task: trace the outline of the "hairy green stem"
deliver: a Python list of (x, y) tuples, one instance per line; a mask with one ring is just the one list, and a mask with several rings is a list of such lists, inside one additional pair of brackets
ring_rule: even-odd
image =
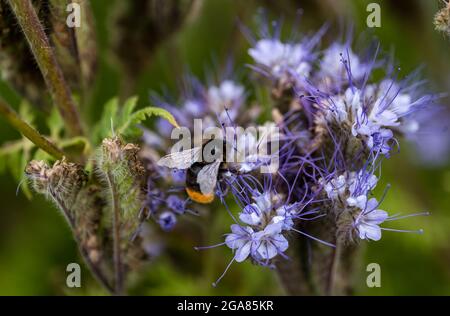
[(120, 296), (123, 292), (123, 275), (121, 255), (120, 236), (120, 210), (118, 193), (114, 182), (113, 177), (109, 171), (106, 174), (106, 178), (108, 182), (108, 185), (111, 191), (112, 201), (113, 239), (114, 264), (115, 278), (115, 294)]
[(275, 265), (277, 274), (281, 284), (287, 295), (294, 296), (308, 296), (316, 294), (311, 278), (311, 272), (308, 265), (308, 258), (307, 254), (308, 250), (308, 243), (303, 239), (299, 239), (295, 240), (293, 238), (290, 242), (290, 247), (286, 253), (289, 257), (289, 259), (282, 259), (277, 261)]
[(336, 248), (333, 249), (331, 253), (331, 257), (332, 257), (330, 262), (328, 275), (327, 282), (325, 290), (325, 295), (329, 296), (333, 295), (334, 291), (334, 285), (337, 272), (338, 261), (339, 261), (341, 249), (341, 245), (336, 243)]
[(27, 123), (21, 119), (17, 112), (12, 109), (10, 105), (5, 102), (4, 100), (0, 99), (0, 114), (5, 117), (8, 122), (17, 130), (21, 133), (38, 147), (50, 155), (57, 159), (62, 159), (64, 152), (39, 133), (39, 132)]
[(57, 196), (57, 194), (50, 192), (51, 197), (57, 205), (61, 212), (65, 218), (71, 230), (80, 252), (85, 263), (91, 273), (98, 282), (110, 293), (115, 293), (114, 288), (110, 284), (107, 278), (98, 266), (92, 262), (86, 250), (82, 245), (80, 240), (76, 233), (75, 228), (75, 220), (70, 212), (65, 205)]
[(67, 84), (62, 71), (56, 59), (55, 54), (45, 33), (42, 25), (30, 0), (8, 0), (11, 7), (18, 21), (29, 44), (31, 50), (36, 59), (38, 65), (46, 83), (51, 93), (53, 100), (57, 107), (68, 129), (68, 131), (72, 136), (83, 135), (81, 120), (76, 106), (71, 94), (70, 88)]

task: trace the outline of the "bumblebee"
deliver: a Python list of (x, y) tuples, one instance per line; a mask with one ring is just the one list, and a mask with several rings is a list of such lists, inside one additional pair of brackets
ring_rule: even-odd
[[(158, 165), (170, 168), (182, 169), (186, 170), (186, 191), (189, 197), (194, 201), (203, 204), (208, 204), (214, 201), (215, 195), (214, 191), (218, 181), (227, 173), (230, 172), (230, 165), (223, 161), (223, 153), (225, 153), (226, 145), (225, 140), (213, 139), (204, 143), (201, 147), (197, 147), (179, 152), (169, 154), (163, 157), (158, 161)], [(203, 158), (208, 157), (207, 162), (199, 160), (203, 155)]]

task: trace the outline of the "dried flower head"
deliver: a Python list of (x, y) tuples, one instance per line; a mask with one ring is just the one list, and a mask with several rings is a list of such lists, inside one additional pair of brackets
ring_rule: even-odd
[(445, 34), (450, 37), (450, 2), (446, 1), (442, 1), (444, 2), (444, 7), (437, 13), (436, 14), (434, 18), (434, 23), (436, 30), (437, 30), (444, 33)]
[(87, 181), (87, 175), (82, 167), (77, 164), (69, 162), (64, 158), (60, 161), (55, 162), (53, 166), (49, 167), (44, 161), (31, 161), (27, 166), (25, 172), (26, 176), (31, 182), (32, 186), (36, 192), (47, 195), (47, 196), (57, 200), (60, 203), (70, 206), (74, 203), (78, 193)]

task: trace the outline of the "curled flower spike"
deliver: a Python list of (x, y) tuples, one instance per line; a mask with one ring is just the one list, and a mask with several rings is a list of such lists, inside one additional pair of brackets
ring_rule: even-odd
[(281, 22), (274, 21), (270, 24), (263, 18), (261, 25), (262, 30), (258, 36), (252, 36), (249, 30), (244, 28), (244, 31), (252, 45), (248, 50), (249, 56), (253, 58), (254, 64), (250, 66), (254, 71), (271, 80), (274, 88), (273, 95), (280, 98), (284, 93), (300, 85), (302, 81), (310, 77), (313, 66), (313, 62), (317, 55), (316, 47), (326, 28), (324, 27), (311, 37), (304, 36), (301, 40), (297, 40), (294, 36), (287, 41), (282, 40), (280, 35), (281, 31)]
[[(171, 112), (179, 124), (192, 130), (194, 127), (194, 119), (202, 118), (202, 128), (215, 127), (217, 120), (225, 125), (232, 125), (233, 121), (239, 117), (241, 121), (243, 119), (239, 115), (239, 111), (246, 99), (246, 92), (244, 86), (233, 79), (231, 75), (216, 82), (212, 82), (206, 85), (202, 83), (196, 78), (190, 75), (186, 75), (183, 80), (183, 93), (179, 100), (174, 100), (167, 96), (162, 97), (157, 94), (153, 93), (151, 97), (151, 101), (160, 107), (164, 108)], [(160, 119), (157, 124), (160, 136), (169, 138), (173, 127), (166, 120)], [(155, 139), (155, 133), (149, 132), (150, 135)]]
[[(335, 42), (324, 51), (319, 66), (319, 70), (315, 79), (318, 81), (321, 88), (326, 88), (338, 91), (353, 81), (354, 82), (361, 82), (372, 69), (372, 64), (362, 61), (361, 58), (354, 53), (350, 46), (349, 40), (346, 44)], [(349, 75), (351, 72), (351, 78)]]

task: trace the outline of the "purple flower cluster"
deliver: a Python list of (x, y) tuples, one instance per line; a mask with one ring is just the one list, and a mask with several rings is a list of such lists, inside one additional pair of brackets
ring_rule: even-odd
[[(250, 83), (271, 93), (270, 113), (265, 113), (263, 109), (268, 107), (255, 100), (250, 101), (242, 85), (230, 79), (206, 86), (189, 76), (181, 100), (173, 102), (154, 96), (153, 100), (173, 113), (180, 125), (192, 128), (194, 118), (200, 118), (205, 122), (204, 126), (219, 126), (240, 124), (246, 127), (271, 114), (273, 119), (269, 122), (279, 129), (280, 146), (276, 153), (279, 164), (278, 169), (268, 174), (261, 174), (255, 164), (243, 163), (237, 168), (230, 168), (220, 176), (214, 191), (234, 221), (223, 243), (234, 252), (232, 261), (241, 262), (248, 259), (257, 264), (271, 266), (278, 260), (286, 259), (290, 241), (300, 236), (334, 247), (339, 243), (346, 245), (363, 240), (380, 240), (382, 230), (395, 230), (381, 227), (385, 222), (410, 216), (389, 216), (387, 212), (379, 208), (381, 201), (372, 196), (383, 161), (399, 150), (399, 139), (403, 136), (411, 138), (423, 128), (418, 113), (435, 106), (436, 95), (422, 93), (423, 82), (416, 80), (416, 73), (401, 80), (397, 79), (399, 72), (387, 58), (380, 57), (379, 47), (365, 57), (352, 50), (351, 41), (337, 41), (324, 48), (320, 44), (325, 27), (312, 36), (296, 36), (297, 40), (281, 40), (280, 24), (272, 23), (273, 29), (263, 24), (259, 37), (248, 36), (252, 44), (247, 53), (254, 62), (248, 67), (257, 74), (249, 77)], [(150, 193), (157, 188), (149, 186), (149, 208), (153, 214), (155, 201), (164, 200), (164, 210), (157, 219), (163, 229), (171, 229), (176, 221), (176, 215), (184, 214), (187, 201), (175, 195), (166, 196), (162, 199)], [(308, 223), (319, 221), (324, 218), (333, 221), (335, 238), (325, 240), (308, 232)], [(146, 134), (147, 143), (154, 145), (157, 138), (161, 144), (170, 133), (161, 120), (158, 134)], [(372, 72), (384, 64), (384, 78), (374, 77)], [(273, 156), (258, 160), (257, 167), (266, 164)], [(240, 211), (230, 205), (230, 200), (235, 202)]]
[[(218, 120), (225, 124), (229, 124), (230, 120), (234, 121), (237, 117), (240, 109), (246, 100), (246, 92), (244, 86), (235, 81), (231, 76), (212, 82), (207, 85), (202, 84), (198, 79), (191, 75), (183, 77), (182, 89), (183, 93), (179, 100), (173, 100), (167, 96), (163, 97), (155, 93), (151, 97), (151, 102), (160, 107), (167, 109), (176, 119), (180, 126), (187, 127), (193, 129), (194, 119), (202, 119), (202, 123), (204, 128), (212, 127), (217, 125)], [(170, 137), (173, 126), (165, 120), (161, 119), (157, 122), (159, 134), (166, 137)]]

